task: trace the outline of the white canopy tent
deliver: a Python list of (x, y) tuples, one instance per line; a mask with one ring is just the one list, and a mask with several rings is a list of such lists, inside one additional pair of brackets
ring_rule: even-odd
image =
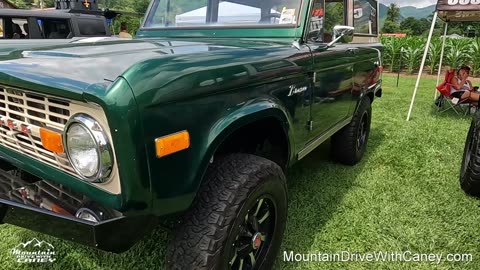
[[(227, 24), (233, 22), (236, 24), (241, 23), (258, 22), (261, 18), (261, 9), (259, 8), (224, 1), (219, 3), (218, 12), (218, 19), (217, 23), (223, 24)], [(205, 24), (207, 13), (207, 6), (201, 8), (190, 11), (176, 16), (176, 25), (181, 26), (201, 24)], [(275, 10), (271, 10), (271, 13), (274, 13), (281, 14)]]
[[(444, 51), (445, 49), (446, 36), (449, 22), (459, 22), (480, 21), (480, 0), (438, 0), (436, 10), (434, 14), (424, 53), (419, 71), (407, 117), (408, 122), (410, 120), (417, 92), (427, 56), (434, 28), (437, 18), (439, 18), (445, 22), (445, 25), (443, 39), (439, 69), (437, 77), (437, 85), (439, 84), (442, 68)], [(435, 98), (436, 96), (436, 90), (435, 92)]]

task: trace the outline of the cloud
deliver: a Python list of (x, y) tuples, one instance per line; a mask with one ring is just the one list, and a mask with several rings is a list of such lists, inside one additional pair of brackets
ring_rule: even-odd
[(408, 6), (423, 7), (435, 4), (438, 2), (435, 0), (400, 0), (402, 1), (396, 0), (380, 0), (380, 3), (382, 3), (386, 5), (388, 5), (392, 3), (395, 3), (400, 6)]

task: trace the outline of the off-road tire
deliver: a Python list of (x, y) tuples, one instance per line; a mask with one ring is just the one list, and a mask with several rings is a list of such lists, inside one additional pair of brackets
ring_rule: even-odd
[[(232, 154), (216, 160), (208, 169), (203, 183), (191, 209), (181, 218), (176, 230), (169, 244), (167, 252), (167, 269), (204, 270), (223, 270), (230, 269), (230, 263), (233, 257), (235, 264), (239, 263), (239, 256), (231, 256), (237, 253), (238, 236), (244, 240), (244, 228), (242, 224), (248, 220), (257, 219), (257, 229), (260, 224), (256, 213), (262, 212), (263, 217), (271, 211), (273, 215), (268, 215), (269, 220), (262, 226), (274, 224), (274, 228), (271, 233), (257, 250), (265, 256), (257, 258), (253, 268), (244, 269), (271, 269), (281, 245), (287, 217), (287, 202), (286, 181), (283, 171), (276, 163), (258, 156), (246, 154)], [(263, 210), (252, 211), (252, 204), (256, 209), (262, 207)]]
[[(331, 137), (331, 150), (334, 160), (347, 165), (356, 165), (363, 157), (366, 150), (370, 131), (371, 119), (371, 101), (369, 97), (364, 97), (360, 102), (359, 106), (350, 123)], [(359, 146), (358, 144), (359, 136), (363, 136), (363, 143)]]
[(462, 164), (460, 172), (460, 185), (462, 189), (466, 194), (477, 197), (480, 197), (480, 150), (478, 140), (480, 134), (480, 130), (477, 123), (477, 120), (472, 121), (466, 140), (463, 157)]

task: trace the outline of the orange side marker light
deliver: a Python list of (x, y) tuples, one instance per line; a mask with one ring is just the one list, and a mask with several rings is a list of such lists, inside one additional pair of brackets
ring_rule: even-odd
[(48, 150), (57, 153), (64, 153), (64, 151), (62, 141), (62, 137), (60, 133), (47, 129), (44, 128), (40, 128), (40, 136), (42, 143), (43, 147)]
[(155, 140), (156, 152), (157, 157), (159, 158), (181, 151), (190, 148), (190, 137), (188, 131), (182, 131), (177, 133), (158, 138)]

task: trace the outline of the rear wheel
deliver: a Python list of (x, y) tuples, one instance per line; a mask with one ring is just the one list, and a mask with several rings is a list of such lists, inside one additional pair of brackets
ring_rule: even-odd
[(361, 100), (358, 108), (351, 121), (350, 124), (345, 127), (332, 136), (331, 151), (334, 159), (344, 164), (353, 165), (359, 162), (364, 156), (367, 146), (370, 131), (371, 119), (371, 103), (370, 98), (366, 97)]
[(287, 213), (287, 198), (285, 177), (282, 170), (278, 165), (271, 161), (257, 156), (245, 154), (233, 154), (218, 160), (208, 169), (205, 181), (191, 209), (182, 218), (174, 237), (169, 246), (168, 251), (167, 265), (168, 269), (271, 269), (281, 244), (286, 223)]

